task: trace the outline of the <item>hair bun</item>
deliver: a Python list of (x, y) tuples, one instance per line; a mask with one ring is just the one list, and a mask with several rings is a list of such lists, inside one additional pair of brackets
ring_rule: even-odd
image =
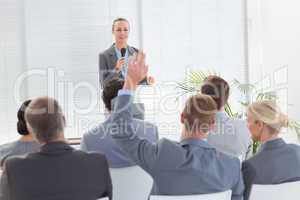
[(20, 121), (20, 119), (17, 123), (17, 130), (19, 134), (23, 135), (27, 135), (28, 134), (28, 130), (25, 122), (24, 121)]
[(29, 134), (26, 123), (25, 118), (25, 110), (28, 106), (30, 104), (31, 100), (28, 100), (24, 102), (19, 109), (17, 115), (18, 120), (17, 125), (17, 130), (19, 134), (23, 135), (27, 135)]

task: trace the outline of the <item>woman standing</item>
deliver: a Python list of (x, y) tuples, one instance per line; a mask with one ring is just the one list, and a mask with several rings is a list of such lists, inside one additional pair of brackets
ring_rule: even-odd
[[(112, 77), (117, 76), (124, 80), (127, 73), (128, 63), (128, 58), (134, 54), (138, 52), (138, 49), (127, 44), (130, 28), (128, 20), (124, 18), (118, 18), (113, 21), (112, 28), (112, 32), (115, 41), (113, 45), (100, 54), (99, 59), (99, 74), (100, 84), (103, 89), (106, 80), (112, 79)], [(140, 84), (152, 84), (154, 81), (153, 77), (145, 77)]]

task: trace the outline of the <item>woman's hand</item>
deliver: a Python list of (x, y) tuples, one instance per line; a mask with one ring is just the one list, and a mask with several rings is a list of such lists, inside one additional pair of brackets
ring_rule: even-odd
[(118, 60), (115, 67), (116, 72), (120, 72), (125, 62), (125, 58), (122, 58), (118, 59)]

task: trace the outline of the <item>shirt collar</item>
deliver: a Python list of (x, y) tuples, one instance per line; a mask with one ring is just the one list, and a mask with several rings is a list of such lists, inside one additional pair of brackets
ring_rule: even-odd
[(183, 139), (180, 143), (182, 146), (187, 145), (193, 145), (206, 148), (214, 148), (210, 145), (209, 145), (207, 141), (202, 139), (195, 139), (189, 138), (187, 139)]
[(73, 150), (74, 150), (72, 147), (65, 142), (61, 141), (56, 141), (54, 142), (50, 142), (46, 144), (44, 144), (41, 148), (41, 153), (51, 154), (55, 154), (59, 153), (66, 152)]

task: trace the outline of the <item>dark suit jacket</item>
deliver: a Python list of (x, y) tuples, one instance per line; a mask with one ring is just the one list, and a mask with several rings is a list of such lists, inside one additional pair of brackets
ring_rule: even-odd
[[(99, 79), (101, 87), (103, 88), (106, 80), (112, 79), (112, 77), (117, 76), (120, 78), (124, 79), (124, 78), (121, 72), (117, 73), (115, 71), (115, 66), (117, 62), (117, 57), (114, 46), (113, 44), (112, 46), (103, 52), (99, 54)], [(138, 49), (134, 48), (135, 47), (128, 46), (129, 57), (130, 56), (134, 55), (133, 54), (138, 52)], [(146, 78), (139, 83), (141, 84), (147, 84), (147, 80)]]
[(8, 159), (5, 163), (4, 171), (1, 180), (1, 191), (0, 199), (3, 200), (95, 200), (99, 198), (107, 196), (112, 197), (112, 186), (106, 158), (103, 155), (94, 153), (89, 154), (81, 151), (76, 150), (63, 142), (52, 142), (41, 147), (41, 151), (37, 153), (28, 154), (28, 156), (22, 157), (13, 157)]
[(250, 193), (252, 184), (278, 184), (286, 182), (291, 182), (300, 180), (300, 146), (292, 144), (287, 144), (281, 139), (274, 139), (276, 140), (269, 141), (263, 144), (260, 148), (259, 152), (254, 156), (248, 160), (243, 162), (242, 169), (245, 184), (246, 188), (245, 193), (245, 200), (249, 198)]

